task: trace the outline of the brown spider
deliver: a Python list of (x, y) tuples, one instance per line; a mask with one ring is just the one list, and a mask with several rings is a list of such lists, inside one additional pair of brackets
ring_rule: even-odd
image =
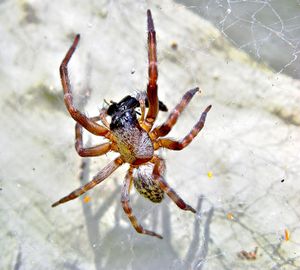
[[(102, 182), (124, 163), (129, 163), (130, 167), (126, 175), (122, 190), (121, 199), (122, 206), (132, 225), (138, 233), (154, 236), (162, 239), (161, 235), (145, 229), (140, 225), (132, 212), (129, 196), (132, 182), (140, 194), (156, 203), (161, 202), (165, 193), (182, 209), (196, 213), (195, 209), (183, 201), (180, 197), (167, 183), (164, 178), (165, 161), (153, 152), (161, 147), (173, 150), (180, 150), (186, 147), (203, 128), (206, 116), (212, 105), (207, 107), (194, 127), (182, 140), (178, 141), (166, 138), (160, 138), (167, 135), (176, 123), (179, 116), (199, 89), (197, 88), (187, 91), (180, 102), (173, 110), (166, 121), (160, 126), (152, 128), (159, 110), (166, 111), (164, 104), (158, 100), (157, 91), (157, 79), (158, 75), (156, 49), (156, 36), (150, 9), (147, 13), (148, 39), (148, 58), (149, 62), (148, 69), (149, 78), (146, 95), (140, 95), (136, 98), (127, 96), (117, 103), (113, 101), (107, 109), (103, 108), (98, 116), (89, 118), (74, 107), (67, 65), (77, 46), (80, 38), (79, 33), (75, 38), (73, 43), (62, 62), (60, 68), (60, 73), (64, 94), (64, 102), (72, 118), (77, 122), (75, 128), (76, 139), (75, 146), (76, 150), (81, 157), (99, 156), (111, 151), (119, 152), (120, 156), (103, 168), (90, 182), (75, 190), (52, 205), (53, 207), (78, 197)], [(109, 142), (87, 148), (83, 146), (82, 133), (82, 127), (95, 135), (105, 137)], [(137, 119), (136, 107), (140, 107), (141, 111), (139, 119)], [(106, 118), (107, 114), (112, 117), (109, 124)], [(97, 121), (101, 121), (104, 126), (98, 124)], [(149, 107), (146, 115), (146, 107)]]

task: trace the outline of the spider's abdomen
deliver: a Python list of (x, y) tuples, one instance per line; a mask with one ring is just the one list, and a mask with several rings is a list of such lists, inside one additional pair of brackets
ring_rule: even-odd
[(153, 169), (153, 164), (149, 164), (142, 165), (138, 167), (135, 171), (133, 178), (134, 182), (134, 185), (137, 191), (144, 197), (155, 203), (160, 203), (163, 199), (164, 198), (164, 194), (163, 190), (159, 187), (159, 185), (154, 182), (152, 173)]
[(127, 111), (120, 115), (113, 116), (110, 128), (115, 136), (116, 142), (120, 153), (124, 161), (129, 163), (135, 165), (143, 164), (152, 159), (154, 152), (153, 144), (147, 132), (141, 128), (133, 111)]

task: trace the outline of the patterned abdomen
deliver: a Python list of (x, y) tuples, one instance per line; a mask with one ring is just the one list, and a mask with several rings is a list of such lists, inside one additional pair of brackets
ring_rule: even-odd
[(154, 164), (148, 163), (147, 164), (139, 166), (135, 171), (133, 179), (134, 181), (134, 185), (136, 189), (141, 195), (155, 203), (159, 203), (163, 200), (164, 196), (164, 191), (153, 181), (152, 170), (153, 172), (153, 168)]

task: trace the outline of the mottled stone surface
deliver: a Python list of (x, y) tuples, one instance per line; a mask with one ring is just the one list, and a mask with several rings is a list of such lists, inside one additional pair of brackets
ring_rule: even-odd
[[(13, 1), (0, 1), (0, 106), (1, 110), (0, 155), (0, 207), (1, 241), (0, 269), (296, 269), (300, 264), (296, 259), (299, 255), (299, 181), (300, 171), (299, 151), (300, 99), (299, 82), (282, 75), (274, 74), (264, 66), (254, 62), (245, 54), (233, 48), (217, 30), (189, 10), (169, 1), (154, 1), (152, 6), (143, 1), (86, 1), (81, 3), (70, 1)], [(188, 132), (208, 104), (213, 104), (205, 127), (192, 144), (181, 152), (161, 151), (167, 162), (166, 177), (170, 185), (191, 205), (198, 208), (199, 216), (179, 210), (167, 197), (162, 204), (152, 204), (132, 191), (132, 201), (134, 213), (145, 227), (156, 231), (164, 236), (164, 240), (138, 235), (132, 228), (120, 206), (120, 190), (127, 166), (123, 166), (102, 184), (89, 193), (91, 201), (85, 204), (81, 198), (53, 209), (49, 205), (89, 179), (116, 155), (110, 153), (100, 158), (82, 159), (76, 153), (74, 147), (74, 123), (64, 107), (58, 69), (61, 61), (77, 32), (81, 34), (80, 45), (70, 64), (70, 72), (77, 106), (91, 116), (97, 114), (105, 99), (118, 101), (126, 95), (145, 88), (147, 81), (146, 8), (151, 8), (158, 38), (159, 78), (159, 98), (172, 109), (186, 90), (198, 86), (203, 90), (193, 100), (169, 136), (180, 139)], [(251, 251), (257, 246), (258, 250), (257, 260), (249, 262), (238, 258), (237, 253), (242, 250)], [(102, 140), (85, 134), (85, 140), (94, 144)], [(290, 241), (283, 240), (285, 228), (290, 230)], [(159, 122), (166, 118), (167, 114), (161, 112)]]

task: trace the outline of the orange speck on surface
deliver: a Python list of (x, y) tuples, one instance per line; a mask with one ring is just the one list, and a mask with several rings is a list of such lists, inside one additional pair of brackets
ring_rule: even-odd
[(213, 173), (210, 171), (208, 171), (207, 175), (210, 180), (213, 176)]
[(86, 203), (90, 202), (91, 198), (89, 196), (85, 196), (83, 200), (84, 203)]
[(173, 41), (171, 44), (171, 48), (174, 50), (177, 50), (178, 49), (178, 45), (177, 42)]
[(289, 241), (290, 239), (290, 233), (288, 229), (285, 229), (284, 233), (284, 237), (285, 241)]
[(232, 220), (234, 219), (234, 217), (232, 213), (230, 212), (228, 213), (227, 214), (227, 219)]

